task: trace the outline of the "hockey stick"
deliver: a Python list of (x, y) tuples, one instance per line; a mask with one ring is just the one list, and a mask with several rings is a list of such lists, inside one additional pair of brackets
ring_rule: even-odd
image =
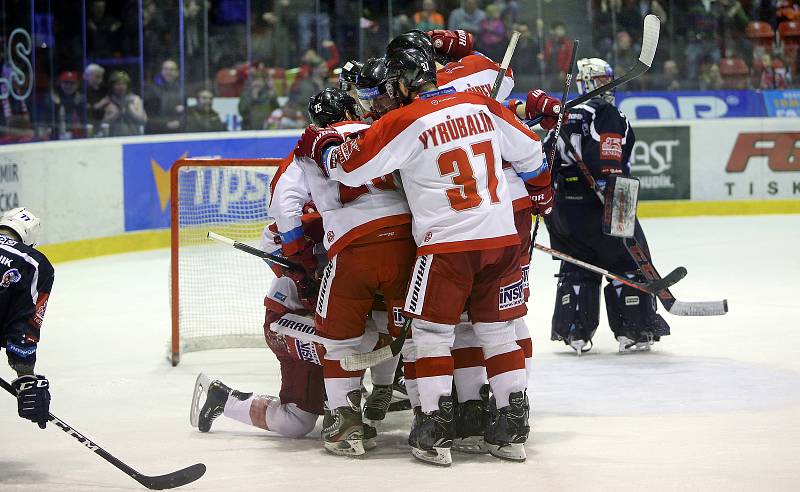
[(592, 272), (600, 274), (611, 280), (615, 280), (621, 283), (650, 294), (655, 294), (673, 285), (686, 276), (687, 270), (683, 267), (678, 267), (667, 275), (651, 282), (645, 283), (636, 282), (621, 275), (615, 274), (595, 265), (583, 261), (561, 252), (537, 243), (535, 243), (534, 248), (544, 252), (558, 259), (574, 264)]
[(503, 79), (506, 73), (515, 50), (521, 33), (518, 31), (513, 31), (512, 35), (503, 58), (500, 65), (500, 69), (498, 73), (490, 94), (491, 99), (496, 99), (497, 95), (502, 84)]
[(304, 267), (298, 264), (285, 259), (285, 258), (265, 252), (257, 248), (210, 231), (208, 231), (206, 236), (210, 239), (234, 247), (234, 248), (260, 258), (267, 262), (270, 262), (300, 274), (304, 277), (300, 282), (300, 286), (303, 290), (305, 296), (316, 296), (318, 289), (318, 284), (309, 278)]
[[(89, 449), (138, 482), (145, 487), (152, 490), (160, 490), (176, 488), (195, 481), (204, 475), (206, 469), (206, 465), (199, 463), (168, 474), (157, 476), (147, 476), (140, 473), (118, 459), (54, 415), (50, 412), (48, 420)], [(17, 393), (11, 385), (0, 377), (0, 385), (11, 394), (16, 397)]]
[[(681, 316), (704, 316), (723, 315), (728, 312), (727, 300), (713, 301), (698, 301), (692, 302), (678, 301), (668, 288), (664, 288), (655, 293), (663, 305), (670, 314)], [(634, 261), (637, 265), (647, 281), (652, 283), (662, 279), (652, 263), (649, 255), (635, 237), (624, 238), (625, 246)], [(605, 199), (589, 169), (572, 145), (568, 138), (564, 138), (565, 151), (570, 153), (579, 170), (589, 186), (594, 192), (602, 204), (605, 204)]]
[[(568, 96), (569, 91), (574, 72), (574, 70), (579, 43), (579, 39), (574, 39), (571, 52), (569, 71), (566, 75), (565, 82), (561, 98), (562, 106), (559, 111), (555, 128), (556, 135), (560, 134), (561, 129), (566, 111), (563, 106)], [(536, 238), (540, 222), (540, 217), (537, 213), (531, 239), (531, 244), (529, 252), (529, 256), (531, 256), (536, 242)], [(551, 167), (554, 165), (557, 145), (554, 145), (551, 151), (549, 162)], [(550, 186), (552, 187), (555, 177), (555, 168), (551, 168), (551, 175)]]
[(370, 352), (353, 354), (345, 356), (340, 362), (342, 368), (347, 371), (361, 371), (390, 359), (394, 357), (400, 353), (405, 342), (411, 322), (411, 318), (406, 318), (399, 336), (388, 345), (376, 350)]
[[(585, 102), (592, 98), (607, 92), (640, 76), (647, 72), (651, 66), (658, 44), (660, 29), (660, 22), (657, 16), (650, 14), (644, 18), (642, 46), (639, 59), (634, 67), (620, 77), (585, 94), (579, 96), (565, 103), (562, 112), (568, 111), (576, 106)], [(535, 126), (542, 118), (538, 118), (527, 122), (528, 126)]]

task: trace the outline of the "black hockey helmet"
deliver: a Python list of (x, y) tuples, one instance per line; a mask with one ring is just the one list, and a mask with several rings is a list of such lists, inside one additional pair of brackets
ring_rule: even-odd
[(345, 91), (349, 91), (354, 89), (360, 71), (363, 65), (360, 61), (352, 60), (344, 64), (339, 75), (339, 88)]
[(384, 58), (371, 58), (364, 63), (357, 79), (356, 84), (356, 90), (359, 104), (367, 112), (371, 112), (377, 115), (381, 115), (401, 105), (395, 98), (396, 93), (388, 76), (388, 72)]
[(358, 116), (358, 112), (355, 100), (343, 90), (336, 88), (327, 88), (308, 99), (309, 100), (308, 109), (309, 116), (313, 124), (322, 127), (330, 125), (338, 122), (355, 118)]
[[(423, 86), (428, 83), (436, 84), (436, 70), (435, 63), (430, 53), (425, 52), (417, 49), (406, 49), (392, 52), (391, 54), (387, 54), (386, 61), (387, 70), (389, 78), (394, 80), (403, 82), (410, 92), (417, 92)], [(405, 99), (410, 99), (410, 95)]]
[(431, 39), (428, 34), (420, 30), (412, 30), (397, 36), (389, 43), (386, 49), (386, 54), (388, 55), (395, 52), (410, 49), (417, 49), (426, 53), (429, 53), (433, 58), (434, 50)]

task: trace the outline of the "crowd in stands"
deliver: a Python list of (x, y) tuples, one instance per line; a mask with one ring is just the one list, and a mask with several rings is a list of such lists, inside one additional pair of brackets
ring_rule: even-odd
[[(626, 86), (626, 90), (662, 90), (781, 89), (799, 87), (800, 0), (591, 0), (587, 11), (576, 19), (544, 21), (534, 7), (553, 4), (542, 0), (423, 0), (416, 2), (397, 2), (390, 16), (378, 14), (373, 2), (365, 1), (359, 13), (357, 3), (316, 0), (252, 0), (263, 8), (247, 18), (250, 28), (246, 33), (244, 18), (225, 0), (183, 0), (182, 35), (167, 21), (178, 10), (155, 0), (142, 0), (140, 13), (143, 38), (132, 37), (119, 13), (110, 13), (106, 0), (87, 1), (85, 43), (91, 55), (84, 67), (61, 70), (37, 96), (26, 101), (0, 97), (0, 142), (186, 132), (299, 128), (308, 124), (305, 113), (308, 97), (336, 82), (337, 69), (357, 48), (364, 58), (382, 52), (388, 36), (409, 30), (463, 29), (474, 33), (476, 49), (499, 61), (514, 30), (522, 32), (512, 65), (518, 77), (527, 77), (526, 84), (559, 92), (569, 64), (572, 39), (578, 22), (591, 21), (591, 42), (582, 42), (580, 55), (606, 58), (618, 75), (634, 65), (639, 55), (643, 17), (651, 12), (661, 18), (661, 38), (653, 71)], [(214, 108), (214, 97), (238, 98), (238, 121), (224, 120)], [(142, 52), (143, 65), (126, 66), (121, 53)], [(10, 68), (1, 57), (3, 75), (0, 84), (8, 84)], [(30, 117), (35, 108), (40, 116), (38, 123)], [(345, 26), (356, 25), (356, 36)]]

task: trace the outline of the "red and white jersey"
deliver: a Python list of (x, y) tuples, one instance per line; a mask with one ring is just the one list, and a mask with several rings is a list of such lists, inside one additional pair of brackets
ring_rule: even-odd
[[(304, 245), (304, 234), (302, 222), (303, 206), (311, 200), (311, 194), (305, 179), (303, 169), (297, 162), (293, 152), (283, 160), (270, 184), (271, 192), (270, 201), (268, 210), (269, 216), (274, 218), (281, 240), (283, 254), (287, 256), (297, 253)], [(265, 228), (264, 234), (269, 233)], [(264, 245), (262, 236), (262, 250)]]
[[(491, 96), (491, 91), (499, 71), (499, 65), (487, 57), (480, 54), (471, 54), (457, 61), (449, 63), (437, 71), (437, 84), (438, 88), (452, 87), (459, 92), (476, 92), (487, 96)], [(499, 102), (508, 98), (514, 86), (513, 74), (510, 67), (504, 77), (496, 98)]]
[[(456, 62), (452, 62), (437, 71), (437, 84), (440, 88), (449, 86), (460, 92), (476, 92), (489, 96), (500, 68), (498, 64), (487, 57), (479, 54), (471, 54)], [(503, 170), (509, 186), (509, 191), (515, 211), (533, 207), (524, 183), (512, 166), (504, 163)], [(496, 98), (500, 102), (504, 101), (510, 94), (514, 86), (513, 71), (509, 68), (504, 77)]]
[[(316, 210), (321, 214), (325, 231), (323, 242), (329, 258), (333, 257), (353, 240), (383, 228), (411, 223), (410, 210), (400, 186), (391, 175), (368, 180), (359, 186), (349, 187), (328, 179), (311, 159), (297, 159), (283, 172), (274, 188), (269, 214), (276, 219), (284, 244), (295, 239), (295, 234), (286, 234), (300, 222), (296, 214), (299, 206), (301, 210), (306, 196), (313, 200)], [(331, 126), (345, 136), (370, 127), (360, 122), (341, 122)]]
[(351, 186), (398, 170), (413, 217), (413, 232), (419, 255), (497, 248), (520, 243), (514, 223), (512, 205), (506, 180), (502, 178), (502, 160), (508, 161), (519, 171), (538, 175), (542, 171), (543, 157), (538, 137), (497, 101), (477, 93), (457, 93), (451, 87), (423, 94), (410, 104), (388, 113), (360, 135), (325, 153), (325, 162), (331, 178)]

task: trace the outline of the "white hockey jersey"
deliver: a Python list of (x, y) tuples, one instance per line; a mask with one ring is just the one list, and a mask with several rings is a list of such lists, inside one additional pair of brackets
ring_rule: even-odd
[[(452, 62), (437, 71), (437, 87), (452, 87), (459, 92), (476, 92), (489, 96), (499, 71), (499, 65), (487, 57), (480, 54), (471, 54), (456, 62)], [(531, 208), (532, 204), (523, 180), (517, 175), (517, 171), (511, 166), (504, 163), (503, 170), (509, 187), (509, 191), (515, 211)], [(496, 99), (501, 102), (508, 98), (514, 86), (513, 71), (509, 68), (502, 81)]]
[(542, 166), (542, 152), (536, 135), (526, 127), (506, 108), (496, 101), (477, 93), (458, 93), (451, 87), (423, 94), (412, 103), (388, 113), (360, 135), (326, 151), (324, 159), (331, 178), (352, 186), (398, 170), (413, 217), (413, 232), (419, 255), (497, 248), (520, 243), (513, 220), (513, 210), (506, 180), (502, 178), (502, 160), (508, 161), (521, 173), (539, 173)]
[[(411, 223), (410, 210), (402, 190), (391, 175), (378, 177), (358, 186), (350, 187), (327, 179), (316, 164), (309, 159), (294, 158), (281, 174), (274, 178), (269, 214), (276, 219), (284, 245), (284, 254), (292, 254), (294, 241), (302, 238), (302, 226), (300, 220), (303, 205), (313, 199), (316, 210), (321, 214), (325, 231), (323, 242), (330, 259), (354, 240), (383, 228)], [(360, 122), (342, 122), (331, 125), (344, 136), (370, 127)]]

